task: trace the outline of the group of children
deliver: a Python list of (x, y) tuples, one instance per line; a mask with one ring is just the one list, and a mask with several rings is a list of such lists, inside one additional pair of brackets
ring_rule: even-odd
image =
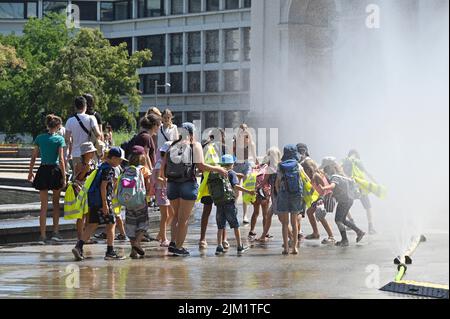
[[(301, 235), (301, 217), (307, 215), (314, 232), (304, 238), (308, 240), (320, 239), (317, 221), (322, 224), (328, 236), (321, 243), (348, 247), (347, 227), (356, 232), (356, 241), (360, 242), (365, 234), (348, 215), (355, 199), (360, 199), (369, 207), (368, 193), (373, 193), (382, 197), (384, 190), (372, 181), (360, 162), (358, 153), (352, 150), (342, 166), (333, 158), (325, 158), (320, 167), (310, 158), (307, 146), (303, 144), (285, 146), (282, 153), (276, 148), (271, 148), (261, 163), (251, 165), (247, 175), (234, 171), (240, 166), (235, 154), (228, 154), (222, 143), (211, 141), (202, 145), (203, 151), (201, 160), (196, 159), (197, 145), (193, 137), (194, 126), (189, 123), (184, 123), (188, 136), (175, 141), (166, 140), (158, 149), (154, 166), (148, 153), (149, 149), (140, 145), (130, 145), (126, 153), (121, 147), (112, 147), (101, 157), (92, 141), (81, 144), (81, 161), (73, 168), (73, 179), (67, 187), (65, 199), (65, 219), (77, 219), (78, 241), (72, 252), (77, 262), (84, 259), (84, 245), (89, 242), (99, 225), (105, 225), (107, 247), (105, 260), (121, 260), (125, 258), (114, 251), (115, 226), (129, 238), (131, 247), (130, 257), (134, 259), (146, 255), (141, 243), (149, 228), (148, 206), (154, 196), (161, 212), (160, 230), (157, 237), (161, 247), (167, 247), (169, 252), (181, 256), (186, 256), (190, 253), (182, 247), (187, 231), (187, 220), (192, 211), (194, 200), (203, 202), (207, 211), (206, 223), (213, 204), (216, 206), (217, 238), (216, 255), (222, 255), (230, 249), (226, 234), (226, 222), (234, 231), (239, 255), (249, 249), (243, 242), (240, 230), (237, 202), (239, 193), (243, 193), (243, 202), (254, 207), (248, 240), (266, 242), (272, 237), (269, 233), (273, 214), (277, 215), (282, 225), (283, 254), (297, 254)], [(63, 122), (59, 117), (50, 114), (47, 118), (48, 133), (38, 136), (35, 143), (37, 147), (33, 155), (29, 179), (46, 197), (48, 190), (53, 190), (55, 199), (65, 186), (64, 158), (61, 153), (65, 141), (55, 134)], [(144, 132), (154, 137), (162, 126), (156, 115), (146, 115), (141, 124), (150, 123)], [(336, 242), (331, 228), (326, 219), (327, 214), (335, 211), (336, 222), (342, 239)], [(263, 213), (263, 233), (257, 238), (255, 227), (261, 209)], [(39, 152), (43, 161), (35, 178), (31, 171)], [(190, 157), (189, 162), (174, 163), (173, 154)], [(206, 247), (204, 236), (206, 228), (202, 226), (201, 249)], [(125, 223), (120, 219), (121, 207), (125, 208)], [(200, 187), (196, 179), (200, 170), (203, 175)], [(54, 219), (60, 216), (55, 200)], [(40, 234), (45, 238), (45, 222)], [(369, 220), (370, 231), (374, 232), (372, 221)], [(168, 227), (171, 231), (170, 241), (167, 236)], [(181, 178), (175, 175), (177, 171), (182, 173)], [(372, 218), (370, 210), (367, 217)], [(58, 236), (57, 228), (54, 235)]]

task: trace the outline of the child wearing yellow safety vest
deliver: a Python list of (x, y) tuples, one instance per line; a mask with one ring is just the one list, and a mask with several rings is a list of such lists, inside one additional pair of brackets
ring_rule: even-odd
[(84, 260), (83, 247), (84, 243), (88, 241), (97, 228), (100, 223), (106, 225), (107, 241), (107, 250), (105, 256), (105, 260), (121, 260), (125, 258), (119, 255), (115, 252), (113, 247), (115, 227), (115, 212), (113, 204), (114, 190), (116, 186), (114, 182), (115, 176), (115, 172), (114, 168), (120, 166), (125, 159), (125, 152), (120, 148), (116, 147), (109, 150), (106, 161), (99, 166), (95, 179), (88, 192), (89, 216), (87, 225), (83, 234), (82, 239), (78, 241), (72, 252), (76, 260), (80, 261)]

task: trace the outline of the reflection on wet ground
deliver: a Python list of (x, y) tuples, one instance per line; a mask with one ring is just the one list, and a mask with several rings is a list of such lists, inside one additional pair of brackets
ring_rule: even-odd
[[(272, 233), (275, 237), (266, 245), (255, 244), (243, 257), (238, 257), (232, 239), (230, 252), (222, 257), (215, 257), (215, 228), (213, 215), (208, 231), (209, 247), (204, 253), (198, 250), (199, 221), (190, 227), (187, 247), (191, 250), (191, 257), (185, 258), (168, 256), (166, 250), (153, 243), (146, 244), (147, 257), (141, 260), (103, 261), (105, 245), (101, 244), (86, 247), (88, 259), (81, 263), (74, 263), (71, 254), (72, 242), (56, 246), (39, 246), (9, 247), (0, 249), (0, 298), (132, 298), (341, 298), (405, 298), (403, 296), (380, 292), (377, 288), (392, 280), (395, 274), (391, 245), (390, 241), (379, 235), (367, 238), (363, 244), (342, 248), (323, 246), (317, 241), (301, 243), (300, 255), (281, 256), (281, 227), (274, 216)], [(448, 232), (428, 234), (428, 242), (415, 254), (414, 263), (408, 271), (408, 279), (448, 284), (449, 279), (448, 270)], [(128, 255), (130, 251), (127, 243), (123, 242), (116, 247), (121, 253)], [(244, 227), (241, 232), (246, 236), (249, 229)], [(305, 232), (309, 231), (308, 224), (304, 223)], [(77, 283), (79, 278), (79, 288), (74, 287)]]

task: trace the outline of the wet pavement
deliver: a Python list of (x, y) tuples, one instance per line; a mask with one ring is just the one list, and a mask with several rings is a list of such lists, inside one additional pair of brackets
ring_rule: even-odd
[[(352, 245), (346, 248), (324, 246), (318, 241), (302, 242), (299, 255), (282, 256), (280, 222), (274, 217), (271, 232), (275, 237), (265, 245), (255, 244), (241, 257), (237, 256), (234, 237), (230, 231), (231, 250), (225, 256), (215, 257), (215, 239), (216, 235), (215, 218), (211, 216), (207, 236), (210, 247), (201, 253), (197, 247), (200, 228), (199, 222), (200, 212), (196, 211), (196, 223), (190, 225), (186, 247), (191, 251), (191, 256), (186, 258), (168, 256), (166, 249), (158, 247), (155, 243), (145, 243), (147, 257), (139, 260), (103, 261), (105, 244), (90, 245), (85, 248), (88, 259), (80, 263), (74, 263), (71, 251), (74, 241), (51, 246), (21, 246), (0, 248), (0, 298), (173, 298), (177, 299), (194, 298), (284, 298), (411, 298), (406, 296), (382, 292), (377, 289), (393, 279), (396, 269), (393, 264), (392, 241), (381, 234), (367, 237), (361, 244), (355, 245), (355, 235), (349, 234)], [(448, 231), (426, 231), (427, 242), (421, 245), (413, 257), (414, 264), (409, 267), (406, 279), (444, 284), (449, 284), (449, 240)], [(130, 250), (126, 242), (115, 242), (120, 253), (128, 255)], [(308, 222), (304, 220), (303, 231), (309, 234), (310, 228)], [(250, 227), (242, 227), (243, 236), (247, 236)], [(256, 231), (261, 232), (260, 219)]]

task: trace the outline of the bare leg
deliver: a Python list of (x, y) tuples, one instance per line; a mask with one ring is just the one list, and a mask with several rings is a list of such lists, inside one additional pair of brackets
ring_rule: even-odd
[(237, 245), (239, 248), (242, 244), (241, 235), (239, 227), (238, 227), (234, 229), (235, 237), (236, 239)]
[(176, 248), (180, 249), (183, 248), (183, 245), (187, 234), (189, 218), (192, 212), (193, 206), (194, 208), (195, 201), (189, 201), (180, 199), (180, 203), (179, 208), (177, 232), (176, 241)]
[(283, 241), (284, 245), (282, 246), (284, 247), (283, 254), (289, 254), (289, 214), (287, 213), (282, 213), (284, 214), (279, 214), (278, 217), (282, 225), (282, 229)]
[(167, 224), (169, 211), (169, 207), (167, 206), (160, 206), (160, 211), (161, 215), (160, 226), (159, 235), (158, 233), (157, 239), (161, 240), (163, 242), (167, 240), (166, 232), (167, 230)]
[(123, 221), (120, 215), (116, 215), (116, 223), (119, 233), (125, 236), (126, 236), (124, 225)]
[(173, 209), (174, 213), (171, 226), (171, 242), (176, 242), (176, 240), (178, 229), (178, 222), (180, 206), (180, 199), (175, 200), (171, 201), (171, 206)]
[(218, 229), (217, 236), (217, 244), (218, 246), (222, 246), (223, 244), (223, 240), (222, 242), (223, 236), (223, 231), (225, 230), (221, 229)]
[(96, 230), (98, 226), (98, 224), (96, 224), (88, 223), (85, 227), (82, 237), (82, 241), (85, 242), (86, 242), (89, 240)]
[(299, 221), (298, 217), (298, 213), (291, 213), (291, 223), (293, 231), (293, 240), (292, 253), (294, 254), (298, 254), (298, 248), (297, 250), (298, 240), (298, 231), (297, 231), (299, 228), (297, 224)]
[(320, 219), (320, 221), (322, 224), (325, 230), (326, 231), (329, 238), (333, 238), (334, 237), (332, 229), (326, 219), (327, 218), (324, 218)]
[(273, 211), (272, 207), (270, 207), (267, 213), (266, 223), (265, 223), (263, 228), (263, 232), (258, 240), (264, 242), (268, 240), (268, 238), (266, 237), (268, 234), (272, 223)]
[(250, 231), (251, 233), (255, 233), (255, 229), (258, 217), (259, 217), (260, 209), (260, 207), (261, 205), (259, 200), (258, 200), (253, 204), (254, 210), (251, 219), (251, 224)]
[(213, 205), (204, 205), (201, 219), (201, 226), (200, 239), (200, 243), (204, 242), (205, 244), (206, 242), (206, 233), (207, 227), (209, 220), (210, 215), (212, 211)]
[(77, 233), (77, 237), (79, 241), (82, 237), (84, 228), (84, 221), (82, 217), (81, 219), (77, 219), (76, 223)]
[(320, 237), (320, 233), (319, 232), (317, 223), (315, 215), (315, 209), (314, 207), (310, 207), (307, 211), (306, 213), (307, 215), (312, 228), (313, 232), (312, 234), (307, 236), (307, 239), (316, 239)]
[(46, 222), (48, 206), (48, 191), (46, 190), (42, 190), (44, 191), (40, 191), (40, 198), (41, 206), (39, 222), (40, 222), (40, 234), (42, 238), (46, 238)]
[(53, 231), (54, 233), (58, 233), (59, 231), (59, 226), (60, 210), (60, 206), (59, 202), (60, 198), (61, 190), (55, 190), (54, 189), (52, 198), (53, 208)]
[(113, 246), (114, 242), (115, 232), (115, 224), (107, 224), (106, 226), (107, 242), (107, 246)]

